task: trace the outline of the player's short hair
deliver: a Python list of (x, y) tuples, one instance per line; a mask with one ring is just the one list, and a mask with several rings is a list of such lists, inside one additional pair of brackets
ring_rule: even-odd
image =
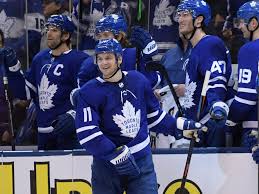
[(51, 16), (47, 21), (45, 25), (46, 27), (50, 26), (54, 26), (61, 29), (61, 31), (67, 32), (71, 34), (75, 31), (76, 28), (70, 17), (65, 15), (51, 15)]
[(100, 40), (96, 46), (95, 49), (95, 54), (97, 55), (101, 53), (114, 53), (118, 58), (118, 56), (122, 56), (122, 48), (119, 42), (115, 39), (103, 39), (105, 40)]
[(239, 8), (239, 9), (237, 13), (237, 18), (240, 19), (245, 19), (243, 20), (247, 23), (249, 23), (249, 22), (252, 18), (256, 18), (259, 23), (259, 2), (257, 1), (250, 1), (245, 3)]
[(127, 33), (127, 24), (123, 16), (115, 14), (112, 14), (110, 15), (105, 16), (99, 20), (96, 24), (96, 27), (95, 34), (98, 34), (102, 32), (109, 31), (113, 32), (115, 36), (116, 35), (117, 35), (121, 32)]
[(195, 19), (199, 16), (203, 16), (204, 18), (204, 23), (207, 27), (211, 19), (211, 10), (209, 4), (207, 3), (203, 0), (182, 0), (180, 4), (179, 4), (177, 8), (177, 12), (185, 11), (189, 11), (192, 15), (193, 19)]

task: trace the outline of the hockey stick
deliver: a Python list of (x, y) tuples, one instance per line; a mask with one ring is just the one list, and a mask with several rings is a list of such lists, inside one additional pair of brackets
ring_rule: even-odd
[(12, 110), (12, 106), (11, 101), (12, 101), (9, 94), (8, 83), (8, 76), (7, 78), (6, 71), (4, 65), (0, 65), (1, 67), (3, 79), (4, 88), (5, 98), (7, 103), (8, 113), (8, 124), (10, 129), (9, 129), (11, 133), (12, 138), (11, 141), (12, 151), (15, 151), (15, 138), (13, 125)]
[[(186, 190), (184, 187), (186, 182), (189, 169), (190, 164), (193, 151), (193, 149), (195, 142), (195, 138), (194, 135), (191, 139), (188, 151), (188, 153), (186, 161), (183, 175), (181, 183), (181, 185), (180, 189), (177, 189), (176, 194), (180, 193), (181, 194), (187, 194)], [(208, 84), (210, 76), (210, 71), (206, 71), (206, 72), (203, 84), (201, 95), (199, 102), (199, 104), (197, 114), (197, 120), (198, 122), (200, 118), (200, 114), (203, 108), (205, 101)]]
[(184, 113), (181, 105), (179, 101), (179, 99), (176, 93), (171, 81), (165, 68), (162, 64), (161, 64), (153, 61), (146, 63), (146, 70), (149, 71), (159, 71), (166, 80), (169, 86), (171, 92), (176, 103), (177, 107), (179, 111), (179, 115), (180, 117), (184, 115)]

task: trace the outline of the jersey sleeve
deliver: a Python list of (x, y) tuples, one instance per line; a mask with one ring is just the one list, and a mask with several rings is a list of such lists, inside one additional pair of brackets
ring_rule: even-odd
[(88, 102), (91, 100), (88, 100), (86, 95), (84, 95), (85, 89), (83, 92), (80, 88), (77, 107), (76, 112), (76, 130), (79, 141), (83, 148), (90, 154), (96, 157), (101, 158), (105, 157), (105, 156), (113, 151), (116, 147), (116, 145), (109, 139), (104, 135), (99, 126), (100, 126), (100, 117), (99, 110), (97, 105), (95, 105), (99, 103)]
[(160, 108), (160, 105), (151, 88), (147, 81), (146, 80), (145, 87), (145, 96), (147, 107), (147, 114), (148, 128), (151, 132), (152, 131), (159, 133), (169, 134), (174, 136), (177, 134), (175, 133), (176, 127), (176, 119), (168, 114)]
[[(258, 72), (257, 68), (257, 64), (259, 60), (254, 51), (242, 48), (241, 48), (239, 53), (238, 60), (238, 85), (237, 92), (232, 103), (231, 102), (229, 117), (230, 120), (237, 123), (243, 120), (250, 115), (251, 115), (251, 112), (257, 104), (256, 78)], [(256, 56), (258, 60), (256, 62)]]
[(207, 43), (207, 49), (206, 47), (201, 51), (200, 60), (201, 62), (199, 67), (199, 71), (203, 77), (205, 76), (207, 69), (211, 72), (207, 90), (206, 96), (209, 107), (208, 108), (216, 101), (225, 101), (227, 92), (227, 85), (231, 72), (231, 61), (229, 52), (224, 45), (223, 42), (216, 41), (214, 40), (211, 44)]

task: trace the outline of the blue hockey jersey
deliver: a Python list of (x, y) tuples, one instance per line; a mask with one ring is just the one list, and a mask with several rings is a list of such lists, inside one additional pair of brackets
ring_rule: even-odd
[(206, 95), (206, 100), (205, 105), (201, 114), (201, 118), (207, 114), (210, 108), (215, 101), (225, 101), (226, 96), (227, 92), (227, 84), (231, 74), (231, 60), (229, 52), (221, 39), (215, 36), (211, 36), (207, 35), (200, 40), (197, 45), (193, 48), (190, 56), (187, 60), (186, 64), (186, 93), (184, 105), (186, 117), (197, 121), (197, 111), (206, 70), (209, 70), (211, 73), (208, 87)]
[(258, 52), (259, 48), (259, 40), (254, 40), (256, 41), (249, 42), (242, 46), (239, 52), (238, 57), (238, 89), (233, 101), (230, 106), (229, 119), (230, 120), (236, 123), (240, 123), (243, 122), (243, 128), (258, 128), (257, 121), (257, 113), (258, 115), (257, 106), (257, 98), (256, 83), (256, 79), (258, 74), (259, 58)]
[(130, 149), (135, 158), (137, 158), (151, 152), (149, 145), (150, 141), (148, 129), (152, 130), (163, 129), (159, 131), (168, 134), (175, 135), (176, 123), (174, 118), (168, 115), (160, 109), (159, 103), (154, 95), (147, 79), (140, 73), (136, 71), (131, 71), (127, 72), (123, 72), (124, 75), (120, 81), (114, 83), (108, 82), (99, 77), (88, 82), (80, 89), (79, 94), (77, 107), (76, 122), (77, 134), (81, 145), (91, 154), (96, 157), (101, 158), (114, 151), (114, 149), (122, 145), (127, 145)]
[(77, 74), (80, 68), (82, 61), (86, 59), (89, 56), (83, 52), (74, 50), (70, 50), (57, 57), (53, 57), (50, 50), (46, 49), (37, 54), (34, 58), (32, 62), (31, 67), (25, 74), (25, 78), (26, 86), (30, 89), (27, 92), (27, 99), (33, 98), (35, 102), (37, 111), (37, 120), (38, 128), (39, 132), (43, 132), (47, 133), (52, 131), (51, 123), (55, 120), (57, 116), (64, 113), (73, 108), (70, 102), (70, 93), (73, 89), (77, 87)]
[[(150, 82), (152, 87), (155, 87), (160, 83), (161, 79), (160, 74), (156, 72), (146, 72), (145, 68), (145, 64), (140, 64), (138, 68), (136, 65), (136, 48), (125, 48), (127, 49), (123, 49), (123, 57), (122, 55), (123, 60), (121, 65), (121, 69), (124, 71), (136, 70), (137, 69), (147, 77), (147, 78)], [(101, 72), (98, 69), (98, 65), (95, 64), (94, 59), (93, 57), (89, 57), (88, 59), (84, 61), (80, 70), (79, 75), (78, 73), (79, 84), (80, 88), (82, 86), (88, 81), (99, 76), (101, 76)]]

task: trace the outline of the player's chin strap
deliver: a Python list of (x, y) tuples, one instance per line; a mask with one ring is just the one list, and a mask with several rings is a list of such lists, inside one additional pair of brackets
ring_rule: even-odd
[[(253, 39), (253, 35), (255, 31), (259, 28), (259, 22), (256, 17), (253, 17), (252, 18), (251, 17), (246, 25), (247, 29), (250, 33), (250, 37), (249, 40), (252, 41)], [(249, 27), (248, 26), (251, 21), (253, 18), (255, 18), (256, 19), (258, 23), (256, 28), (253, 30), (249, 30)]]

